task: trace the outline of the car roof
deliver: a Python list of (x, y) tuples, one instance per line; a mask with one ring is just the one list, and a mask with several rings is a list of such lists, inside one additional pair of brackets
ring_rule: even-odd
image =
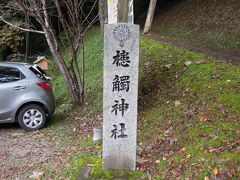
[(6, 66), (17, 67), (23, 67), (21, 66), (30, 67), (34, 65), (32, 64), (31, 64), (23, 62), (12, 62), (2, 61), (1, 60), (0, 65)]

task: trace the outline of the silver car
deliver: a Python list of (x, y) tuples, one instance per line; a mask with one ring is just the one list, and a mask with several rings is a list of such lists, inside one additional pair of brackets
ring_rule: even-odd
[(51, 115), (54, 111), (55, 107), (55, 99), (52, 87), (49, 79), (44, 71), (38, 66), (25, 63), (20, 63), (0, 62), (0, 123), (17, 122), (19, 123), (20, 127), (28, 131), (37, 130), (41, 128), (45, 125), (46, 121)]

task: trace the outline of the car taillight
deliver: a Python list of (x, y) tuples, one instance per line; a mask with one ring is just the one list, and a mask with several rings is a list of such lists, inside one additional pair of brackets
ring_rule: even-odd
[(46, 90), (50, 90), (48, 91), (52, 90), (52, 86), (49, 84), (45, 82), (41, 82), (37, 83), (38, 86)]

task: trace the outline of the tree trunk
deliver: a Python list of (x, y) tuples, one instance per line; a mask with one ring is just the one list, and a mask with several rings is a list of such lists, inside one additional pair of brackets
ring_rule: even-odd
[(107, 24), (108, 22), (108, 13), (107, 0), (99, 0), (99, 18), (101, 30), (102, 37), (104, 34), (104, 24)]
[(155, 11), (157, 0), (151, 0), (150, 2), (147, 16), (144, 29), (143, 33), (146, 34), (150, 31), (152, 25), (154, 13)]
[[(24, 46), (26, 47), (25, 52), (25, 62), (29, 61), (28, 60), (29, 52), (29, 32), (26, 32), (25, 39), (26, 37), (25, 41), (26, 45)], [(28, 29), (29, 27), (29, 16), (26, 12), (25, 15), (25, 20), (27, 27)]]
[[(61, 11), (59, 0), (55, 0), (55, 4), (59, 15), (60, 20), (64, 30), (65, 34), (67, 38), (71, 54), (71, 66), (70, 68), (72, 73), (71, 74), (68, 72), (64, 72), (64, 74), (67, 73), (72, 76), (72, 82), (69, 82), (71, 86), (70, 87), (71, 91), (73, 91), (74, 96), (73, 107), (75, 106), (75, 102), (77, 106), (78, 105), (83, 101), (83, 96), (82, 98), (83, 91), (82, 82), (80, 78), (80, 74), (78, 66), (77, 57), (77, 51), (75, 50), (73, 41), (71, 36), (70, 29), (67, 23), (67, 21), (63, 15), (62, 10)], [(62, 60), (64, 61), (62, 57), (61, 55)]]
[(71, 98), (72, 106), (74, 108), (81, 104), (82, 100), (79, 92), (81, 92), (81, 90), (79, 88), (78, 82), (75, 80), (74, 79), (67, 68), (67, 67), (61, 54), (58, 50), (58, 45), (55, 43), (57, 42), (55, 38), (50, 32), (49, 30), (45, 29), (45, 36), (51, 52), (53, 55), (57, 63), (59, 69), (63, 75), (66, 85), (68, 92)]
[(117, 16), (118, 22), (122, 22), (127, 23), (128, 21), (128, 13), (129, 11), (128, 0), (119, 0), (118, 3), (118, 18)]
[(132, 23), (133, 24), (134, 17), (133, 16), (133, 0), (108, 0), (108, 23), (111, 24), (122, 22), (128, 23)]

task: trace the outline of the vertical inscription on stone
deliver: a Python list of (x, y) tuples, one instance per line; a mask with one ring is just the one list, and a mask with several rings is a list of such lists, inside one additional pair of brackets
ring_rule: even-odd
[(136, 148), (137, 126), (137, 107), (138, 85), (139, 48), (139, 26), (131, 24), (121, 23), (116, 24), (105, 25), (104, 43), (105, 41), (104, 50), (104, 86), (103, 109), (103, 114), (104, 118), (103, 123), (103, 169), (120, 169), (135, 170), (136, 162)]

